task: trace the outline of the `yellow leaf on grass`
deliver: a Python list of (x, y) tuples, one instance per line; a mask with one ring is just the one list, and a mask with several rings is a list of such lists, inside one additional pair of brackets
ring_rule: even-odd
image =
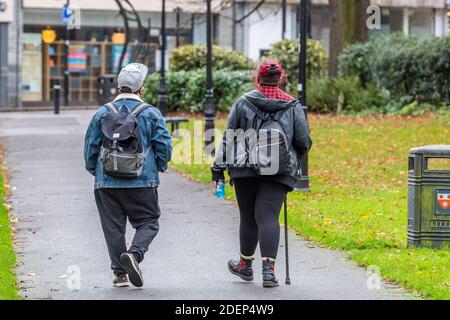
[(363, 219), (369, 219), (369, 214), (364, 214), (360, 215), (360, 218)]

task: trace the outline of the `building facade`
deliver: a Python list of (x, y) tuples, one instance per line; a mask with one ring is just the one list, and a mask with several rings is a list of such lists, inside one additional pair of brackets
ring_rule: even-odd
[[(68, 61), (69, 79), (69, 100), (72, 105), (95, 104), (98, 76), (117, 72), (123, 46), (123, 31), (124, 23), (116, 0), (70, 0), (71, 6), (80, 13), (77, 29), (66, 33), (66, 24), (62, 19), (62, 8), (66, 1), (62, 0), (0, 0), (0, 108), (10, 108), (39, 105), (52, 105), (53, 87), (57, 83), (62, 84), (66, 61)], [(264, 52), (283, 37), (287, 39), (297, 39), (299, 35), (299, 0), (287, 0), (285, 31), (282, 35), (283, 19), (282, 0), (222, 0), (212, 0), (213, 15), (213, 30), (215, 42), (224, 47), (241, 51), (254, 60), (258, 60)], [(372, 4), (381, 7), (381, 29), (371, 31), (371, 36), (376, 33), (388, 34), (394, 32), (424, 36), (447, 36), (449, 26), (447, 0), (372, 0)], [(186, 43), (206, 43), (205, 1), (166, 0), (166, 21), (169, 50)], [(161, 0), (131, 1), (149, 35), (145, 61), (152, 71), (159, 68), (159, 51), (161, 20)], [(330, 12), (328, 0), (312, 0), (311, 19), (311, 37), (323, 42), (325, 48), (329, 49), (330, 35)], [(140, 47), (140, 30), (133, 21), (130, 25), (129, 51), (125, 54), (124, 62), (131, 61)], [(51, 30), (56, 37), (49, 44), (42, 41), (43, 30)], [(70, 40), (69, 51), (65, 51), (65, 38)]]
[[(62, 16), (65, 0), (0, 0), (0, 10), (5, 5), (8, 11), (0, 11), (0, 77), (0, 108), (23, 107), (39, 105), (51, 105), (53, 100), (53, 86), (58, 83), (62, 86), (66, 60), (68, 61), (69, 79), (69, 100), (71, 105), (96, 104), (97, 81), (99, 76), (116, 73), (124, 44), (124, 21), (119, 12), (118, 1), (127, 11), (131, 9), (124, 0), (71, 0), (70, 5), (78, 21), (74, 21), (74, 29), (67, 32), (67, 25)], [(206, 7), (202, 1), (187, 2), (182, 0), (166, 0), (166, 23), (168, 51), (178, 45), (203, 42), (205, 36), (204, 25)], [(124, 63), (135, 59), (138, 50), (145, 58), (145, 62), (152, 71), (159, 67), (159, 54), (162, 1), (158, 0), (139, 1), (130, 0), (148, 34), (146, 50), (142, 51), (142, 31), (134, 21), (130, 21), (130, 37)], [(57, 36), (48, 44), (43, 41), (44, 29)], [(66, 39), (71, 41), (66, 53), (65, 44)], [(220, 0), (214, 0), (213, 5), (216, 9)]]
[[(227, 47), (242, 51), (252, 59), (259, 59), (262, 53), (270, 48), (272, 44), (282, 39), (282, 0), (267, 0), (259, 7), (260, 0), (236, 0), (221, 8), (219, 22), (221, 35), (230, 35), (218, 37), (218, 43)], [(372, 0), (371, 4), (381, 7), (381, 29), (370, 31), (370, 37), (377, 33), (386, 34), (397, 32), (402, 32), (406, 34), (413, 34), (419, 36), (445, 36), (449, 34), (448, 9), (447, 0)], [(328, 0), (312, 0), (311, 19), (311, 35), (313, 39), (320, 40), (328, 51), (330, 40), (330, 12)], [(287, 0), (288, 9), (286, 15), (286, 27), (284, 37), (288, 39), (297, 39), (299, 35), (299, 0)], [(240, 21), (234, 24), (229, 21)]]

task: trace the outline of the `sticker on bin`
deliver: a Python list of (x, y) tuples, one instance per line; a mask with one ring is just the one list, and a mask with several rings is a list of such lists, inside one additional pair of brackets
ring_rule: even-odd
[(450, 190), (437, 190), (437, 213), (440, 214), (449, 214), (450, 216)]

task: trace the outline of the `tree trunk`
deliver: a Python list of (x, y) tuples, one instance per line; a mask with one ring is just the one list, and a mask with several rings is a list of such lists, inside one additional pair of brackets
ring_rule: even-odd
[(366, 10), (370, 4), (370, 0), (330, 0), (330, 24), (331, 28), (330, 39), (330, 56), (329, 73), (331, 77), (338, 77), (338, 57), (346, 45), (357, 42), (364, 42), (368, 40), (368, 29), (366, 25), (367, 18), (368, 18)]
[(330, 16), (330, 50), (329, 73), (330, 77), (337, 77), (338, 73), (338, 54), (342, 51), (344, 44), (343, 21), (343, 0), (329, 0)]
[(368, 32), (369, 30), (367, 26), (367, 22), (368, 16), (367, 9), (370, 5), (370, 0), (356, 0), (355, 3), (355, 12), (354, 10), (355, 18), (355, 26), (354, 30), (356, 31), (354, 35), (353, 42), (364, 42), (368, 41)]

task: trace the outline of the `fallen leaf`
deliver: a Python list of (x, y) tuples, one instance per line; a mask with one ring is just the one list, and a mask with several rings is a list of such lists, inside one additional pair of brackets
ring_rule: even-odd
[(67, 279), (68, 277), (68, 275), (66, 274), (64, 274), (57, 277), (59, 279)]
[(360, 215), (360, 218), (363, 219), (369, 219), (369, 214), (364, 214)]

